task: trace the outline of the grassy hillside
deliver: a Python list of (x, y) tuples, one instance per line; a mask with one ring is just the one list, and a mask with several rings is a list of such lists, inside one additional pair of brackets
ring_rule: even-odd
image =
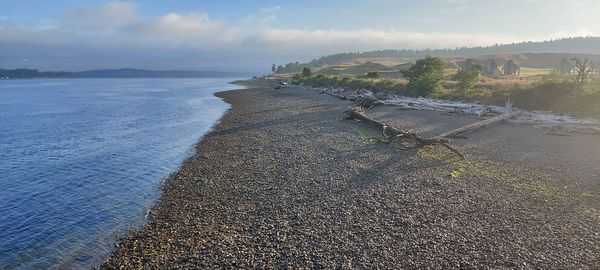
[[(311, 66), (318, 67), (347, 64), (356, 64), (368, 61), (375, 62), (390, 66), (396, 63), (403, 63), (428, 56), (452, 58), (464, 58), (481, 55), (509, 55), (533, 53), (558, 53), (581, 54), (600, 54), (600, 37), (577, 37), (535, 42), (524, 42), (509, 44), (504, 44), (480, 47), (468, 47), (453, 49), (446, 49), (432, 50), (428, 49), (420, 50), (412, 50), (408, 49), (400, 50), (383, 50), (364, 52), (358, 52), (340, 53), (331, 55), (323, 56), (306, 63)], [(380, 62), (376, 59), (385, 59), (390, 62)]]
[[(595, 62), (600, 62), (600, 55), (590, 54), (547, 53), (523, 53), (519, 54), (480, 55), (459, 58), (453, 57), (442, 57), (447, 65), (447, 68), (458, 68), (468, 59), (473, 59), (473, 63), (483, 65), (490, 59), (495, 60), (501, 67), (507, 60), (512, 60), (522, 67), (538, 69), (553, 69), (563, 58), (572, 59), (576, 57), (580, 59), (587, 58)], [(413, 62), (417, 59), (410, 59), (404, 58), (400, 59), (396, 58), (383, 57), (381, 58), (356, 58), (342, 64), (333, 66), (322, 66), (325, 67), (338, 67), (347, 68), (353, 66), (367, 64), (376, 68), (374, 64), (385, 66), (381, 68), (400, 69), (396, 66), (404, 67), (408, 64)]]
[(489, 59), (494, 59), (499, 65), (503, 65), (507, 60), (513, 60), (522, 67), (533, 68), (540, 68), (551, 69), (555, 67), (563, 58), (572, 59), (576, 57), (580, 59), (588, 58), (595, 62), (600, 61), (600, 55), (592, 54), (580, 54), (558, 53), (522, 53), (518, 54), (508, 54), (486, 55), (480, 55), (469, 57), (474, 59), (477, 64), (484, 64)]
[[(495, 60), (500, 70), (507, 61), (512, 60), (521, 67), (519, 76), (515, 76), (502, 78), (495, 78), (495, 83), (503, 84), (508, 83), (527, 83), (522, 79), (536, 79), (541, 78), (552, 73), (554, 69), (563, 58), (570, 60), (576, 57), (580, 59), (587, 58), (597, 63), (600, 63), (600, 55), (586, 54), (546, 53), (524, 53), (518, 54), (481, 55), (465, 58), (455, 58), (443, 57), (442, 59), (445, 66), (444, 74), (450, 76), (456, 72), (468, 59), (472, 59), (473, 64), (485, 65), (487, 61), (491, 59)], [(362, 76), (369, 72), (378, 72), (382, 74), (398, 73), (402, 70), (408, 69), (414, 62), (404, 58), (400, 59), (385, 57), (380, 58), (373, 57), (369, 58), (359, 58), (353, 59), (349, 62), (338, 65), (329, 65), (318, 67), (314, 67), (307, 64), (294, 65), (295, 68), (285, 70), (279, 74), (284, 74), (288, 73), (292, 74), (300, 72), (302, 67), (310, 67), (315, 74), (320, 74), (334, 76)]]
[(351, 76), (362, 75), (372, 71), (394, 71), (394, 67), (391, 67), (378, 63), (368, 61), (364, 63), (354, 64), (347, 64), (335, 66), (330, 66), (322, 68), (317, 70), (317, 73), (327, 75), (349, 75)]

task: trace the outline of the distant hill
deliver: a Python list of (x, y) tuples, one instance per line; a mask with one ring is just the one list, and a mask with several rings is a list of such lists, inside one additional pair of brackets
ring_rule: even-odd
[(497, 63), (502, 64), (509, 60), (511, 60), (523, 67), (538, 68), (554, 68), (563, 58), (570, 59), (576, 58), (583, 59), (587, 58), (597, 63), (600, 61), (600, 55), (596, 54), (584, 54), (562, 53), (521, 53), (519, 54), (508, 54), (486, 55), (475, 56), (471, 57), (474, 61), (475, 64), (484, 64), (487, 60), (492, 59), (496, 60)]
[(196, 78), (235, 77), (243, 77), (248, 76), (248, 74), (237, 72), (207, 71), (186, 71), (174, 70), (162, 71), (135, 69), (115, 69), (95, 70), (76, 72), (64, 72), (40, 71), (33, 69), (15, 69), (11, 70), (5, 69), (0, 69), (0, 78), (20, 79), (33, 78)]
[(5, 69), (0, 69), (0, 79), (15, 79), (38, 78), (68, 78), (73, 74), (69, 72), (41, 72), (37, 70), (31, 69), (15, 69), (11, 70)]
[[(433, 50), (428, 49), (422, 50), (384, 50), (365, 52), (352, 52), (335, 54), (321, 57), (304, 64), (311, 67), (318, 67), (335, 66), (347, 64), (358, 64), (368, 62), (366, 61), (384, 64), (389, 66), (404, 63), (418, 59), (428, 55), (432, 56), (452, 58), (481, 58), (482, 56), (501, 55), (508, 56), (513, 55), (526, 54), (518, 57), (523, 61), (528, 63), (524, 66), (530, 65), (533, 67), (549, 67), (553, 65), (552, 63), (560, 61), (561, 56), (555, 55), (558, 60), (553, 57), (546, 59), (542, 57), (551, 56), (545, 54), (552, 53), (574, 55), (595, 55), (600, 54), (600, 37), (578, 37), (536, 42), (526, 42), (479, 47)], [(529, 56), (533, 56), (532, 53), (537, 53), (541, 56), (530, 60)]]
[[(494, 60), (500, 68), (508, 61), (511, 60), (521, 67), (520, 77), (538, 77), (547, 75), (560, 68), (565, 62), (574, 64), (574, 58), (591, 60), (596, 68), (600, 68), (600, 54), (594, 54), (551, 53), (524, 53), (510, 54), (485, 55), (478, 55), (467, 57), (441, 57), (445, 69), (447, 74), (453, 74), (459, 68), (464, 66), (467, 60), (471, 60), (471, 63), (485, 66), (489, 60)], [(400, 71), (410, 68), (416, 59), (407, 59), (397, 60), (385, 57), (381, 58), (371, 57), (369, 58), (357, 58), (353, 59), (349, 62), (338, 65), (327, 65), (319, 67), (296, 63), (286, 65), (279, 73), (287, 74), (301, 72), (301, 68), (308, 67), (312, 69), (313, 73), (334, 76), (355, 76), (364, 75), (370, 72), (379, 72), (381, 76), (386, 77), (401, 78)]]

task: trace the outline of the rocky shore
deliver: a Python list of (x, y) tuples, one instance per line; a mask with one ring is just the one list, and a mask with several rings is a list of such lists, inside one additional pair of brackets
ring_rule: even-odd
[[(233, 106), (219, 124), (196, 145), (196, 154), (185, 161), (180, 170), (165, 182), (162, 197), (150, 214), (148, 225), (125, 236), (111, 257), (100, 267), (105, 269), (256, 268), (361, 268), (365, 269), (434, 268), (593, 268), (600, 265), (600, 167), (600, 138), (591, 136), (551, 137), (525, 126), (506, 125), (480, 131), (458, 144), (468, 157), (462, 161), (441, 147), (422, 148), (377, 142), (381, 133), (354, 121), (344, 120), (343, 112), (350, 103), (303, 88), (290, 87), (276, 90), (268, 80), (244, 81), (249, 89), (223, 92), (216, 94)], [(399, 128), (414, 128), (421, 133), (433, 134), (476, 121), (475, 117), (448, 116), (435, 112), (397, 110), (384, 106), (375, 108), (369, 114)]]

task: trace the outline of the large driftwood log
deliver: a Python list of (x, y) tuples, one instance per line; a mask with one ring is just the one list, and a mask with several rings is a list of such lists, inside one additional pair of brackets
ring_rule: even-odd
[(414, 133), (416, 132), (399, 130), (384, 124), (367, 116), (363, 107), (348, 107), (345, 113), (349, 118), (361, 121), (381, 130), (386, 140), (397, 139), (409, 139), (414, 141), (418, 146), (433, 145), (439, 144), (450, 150), (463, 159), (464, 155), (450, 145), (451, 139), (460, 135), (477, 130), (508, 119), (514, 115), (514, 112), (512, 108), (512, 104), (509, 100), (506, 105), (506, 109), (504, 113), (495, 117), (471, 124), (442, 134), (431, 138), (423, 138)]
[(437, 140), (453, 138), (457, 136), (471, 132), (491, 125), (500, 122), (507, 120), (515, 114), (512, 108), (512, 104), (509, 100), (506, 105), (506, 110), (503, 114), (481, 121), (461, 127), (434, 137), (432, 138)]
[(368, 117), (364, 112), (364, 108), (360, 107), (348, 107), (345, 113), (349, 117), (347, 118), (358, 120), (371, 126), (381, 130), (386, 141), (389, 141), (393, 139), (403, 140), (404, 139), (412, 140), (420, 147), (427, 145), (432, 145), (439, 144), (450, 150), (460, 157), (463, 158), (465, 156), (456, 149), (448, 144), (449, 139), (443, 138), (438, 139), (436, 138), (427, 139), (419, 136), (413, 131), (405, 131), (394, 128), (384, 124), (378, 121)]

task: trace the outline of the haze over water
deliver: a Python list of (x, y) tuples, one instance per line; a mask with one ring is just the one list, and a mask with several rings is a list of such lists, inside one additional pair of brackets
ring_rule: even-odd
[(230, 105), (213, 96), (214, 92), (235, 88), (227, 83), (231, 78), (219, 79), (82, 79), (60, 80), (20, 80), (0, 81), (0, 202), (0, 268), (43, 269), (61, 267), (89, 267), (107, 258), (117, 238), (126, 231), (143, 223), (145, 214), (158, 197), (160, 182), (170, 173), (176, 170), (185, 157), (193, 153), (193, 146), (218, 120)]

